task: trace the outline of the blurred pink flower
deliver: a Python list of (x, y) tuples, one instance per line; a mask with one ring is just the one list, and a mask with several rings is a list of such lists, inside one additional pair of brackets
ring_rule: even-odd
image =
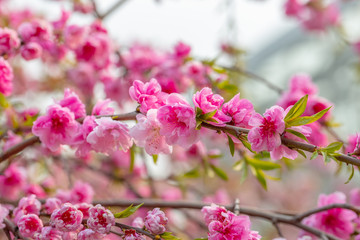
[(0, 93), (6, 96), (7, 96), (11, 95), (13, 88), (13, 79), (14, 77), (12, 68), (6, 60), (3, 59), (5, 58), (0, 57)]
[(168, 222), (168, 218), (164, 215), (166, 214), (158, 208), (154, 208), (154, 209), (148, 212), (145, 218), (145, 220), (144, 222), (147, 229), (147, 230), (156, 235), (164, 233), (166, 230), (166, 228), (165, 227)]
[(41, 231), (41, 229), (43, 226), (43, 224), (41, 220), (37, 215), (33, 214), (29, 214), (27, 215), (23, 215), (19, 220), (17, 223), (17, 225), (19, 229), (20, 234), (24, 237), (33, 237), (36, 233)]
[(115, 219), (113, 214), (108, 210), (103, 207), (99, 204), (89, 209), (89, 217), (87, 221), (87, 226), (96, 232), (103, 234), (111, 232), (110, 231), (111, 227), (115, 225)]

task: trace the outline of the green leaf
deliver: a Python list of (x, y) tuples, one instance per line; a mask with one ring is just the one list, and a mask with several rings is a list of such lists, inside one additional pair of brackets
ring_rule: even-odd
[(242, 169), (242, 173), (241, 176), (240, 183), (242, 183), (247, 179), (248, 173), (248, 165), (245, 161), (244, 166)]
[(211, 169), (215, 172), (217, 176), (218, 176), (222, 179), (226, 181), (228, 180), (228, 176), (227, 176), (226, 172), (212, 164), (210, 164)]
[(315, 151), (314, 151), (310, 159), (311, 160), (313, 160), (317, 158), (319, 154), (317, 150)]
[(247, 139), (240, 138), (241, 143), (242, 141), (243, 146), (247, 148), (247, 149), (253, 153), (256, 153), (251, 149), (251, 145), (247, 140)]
[(299, 149), (297, 149), (297, 152), (302, 155), (305, 159), (307, 158), (305, 153), (303, 153), (305, 152)]
[(209, 120), (216, 114), (217, 110), (216, 108), (214, 111), (207, 113), (202, 115), (201, 118), (205, 120)]
[(281, 165), (279, 164), (268, 161), (264, 161), (252, 158), (246, 158), (247, 163), (254, 167), (254, 168), (258, 169), (267, 170), (271, 170), (281, 168)]
[(328, 153), (324, 151), (320, 151), (323, 157), (324, 161), (326, 164), (330, 162), (331, 158), (329, 157)]
[(129, 207), (122, 211), (113, 215), (115, 216), (113, 217), (118, 218), (125, 218), (130, 216), (136, 212), (144, 203), (142, 203), (134, 207), (132, 203)]
[(193, 240), (208, 240), (208, 238), (196, 238)]
[(199, 116), (203, 114), (203, 110), (201, 108), (197, 107), (196, 108), (196, 116)]
[(152, 155), (153, 161), (156, 165), (157, 164), (158, 156), (159, 155)]
[(0, 93), (0, 107), (4, 108), (4, 109), (9, 107), (10, 105), (6, 98), (3, 94)]
[(162, 234), (160, 234), (160, 237), (165, 240), (179, 240), (181, 239), (175, 236), (173, 236), (171, 232), (165, 232)]
[(302, 139), (308, 142), (308, 140), (305, 135), (304, 135), (300, 132), (290, 129), (286, 129), (285, 131), (298, 137), (301, 139)]
[(236, 161), (233, 166), (233, 168), (232, 166), (233, 170), (238, 171), (242, 170), (245, 164), (245, 161), (241, 159), (241, 160)]
[(289, 111), (287, 115), (285, 117), (284, 121), (287, 122), (295, 119), (303, 114), (306, 108), (308, 97), (308, 95), (305, 95), (305, 96), (298, 100)]
[(183, 177), (190, 178), (198, 178), (200, 175), (198, 166), (197, 168), (195, 168), (187, 172), (183, 175)]
[(295, 119), (288, 122), (287, 121), (288, 126), (299, 126), (309, 124), (314, 122), (320, 119), (331, 107), (329, 107), (311, 116), (299, 117)]
[(234, 143), (230, 136), (226, 135), (228, 136), (229, 147), (231, 155), (234, 156), (235, 148)]
[(346, 184), (348, 184), (350, 182), (354, 175), (354, 167), (355, 166), (351, 165), (351, 173), (348, 179), (345, 183)]
[(329, 153), (333, 153), (341, 149), (343, 145), (343, 143), (339, 142), (334, 142), (330, 144), (327, 147), (323, 148), (322, 149), (322, 150), (327, 152)]
[(196, 119), (196, 130), (200, 130), (201, 128), (202, 121), (198, 119)]
[(253, 173), (258, 180), (259, 182), (266, 191), (267, 189), (267, 185), (266, 181), (265, 176), (262, 170), (254, 168), (255, 167), (251, 167), (251, 169)]
[(130, 149), (130, 161), (131, 159), (130, 164), (130, 172), (133, 172), (135, 163), (135, 146), (132, 146)]

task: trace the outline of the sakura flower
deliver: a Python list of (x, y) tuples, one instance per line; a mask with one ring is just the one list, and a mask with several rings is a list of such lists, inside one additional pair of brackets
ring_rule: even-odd
[(11, 95), (13, 88), (13, 80), (14, 76), (13, 75), (13, 71), (11, 67), (8, 62), (3, 59), (5, 58), (0, 57), (0, 93), (6, 96), (7, 96)]
[(107, 105), (111, 103), (111, 101), (110, 99), (106, 99), (102, 101), (101, 100), (97, 102), (92, 111), (92, 115), (110, 115), (114, 114), (115, 109)]
[(20, 48), (20, 52), (22, 57), (26, 60), (28, 61), (39, 58), (42, 55), (43, 49), (38, 43), (34, 42), (29, 42)]
[(37, 200), (35, 195), (29, 195), (31, 196), (21, 198), (21, 199), (19, 202), (18, 207), (15, 208), (13, 212), (14, 218), (14, 222), (18, 222), (19, 219), (23, 216), (29, 214), (31, 214), (40, 215), (41, 203)]
[(81, 101), (76, 93), (69, 89), (65, 89), (64, 96), (64, 98), (60, 101), (58, 103), (60, 106), (68, 108), (73, 114), (74, 112), (75, 119), (81, 118), (86, 116), (85, 106)]
[(51, 214), (50, 223), (53, 227), (60, 231), (69, 232), (74, 231), (80, 228), (82, 223), (83, 215), (81, 211), (77, 209), (76, 208), (76, 207), (69, 203), (65, 203), (61, 208), (56, 210)]
[(50, 226), (47, 226), (42, 228), (40, 233), (36, 233), (35, 235), (35, 239), (38, 240), (63, 240), (61, 236), (61, 232)]
[[(359, 151), (360, 147), (360, 134), (356, 133), (358, 134), (350, 135), (348, 138), (348, 145), (345, 150), (345, 152), (350, 153), (350, 154), (355, 152)], [(360, 158), (360, 156), (356, 155), (354, 155), (358, 158)]]
[(60, 199), (56, 198), (48, 198), (43, 206), (45, 211), (47, 214), (51, 214), (56, 210), (60, 208), (62, 203)]
[(206, 206), (202, 208), (201, 212), (202, 212), (204, 216), (205, 222), (207, 225), (211, 223), (213, 221), (221, 221), (223, 220), (225, 215), (227, 212), (227, 210), (223, 207), (221, 207), (213, 203), (211, 206)]
[(133, 86), (131, 86), (129, 90), (129, 94), (132, 99), (136, 101), (140, 104), (140, 111), (145, 114), (149, 109), (158, 109), (159, 107), (164, 105), (164, 99), (166, 95), (166, 94), (161, 91), (161, 87), (157, 80), (152, 78), (149, 82), (145, 83), (141, 82), (143, 81), (136, 80), (133, 82)]
[(132, 225), (134, 227), (136, 227), (142, 229), (145, 225), (144, 226), (144, 222), (143, 218), (139, 217), (136, 217), (132, 222), (131, 226)]
[(181, 42), (178, 42), (174, 48), (174, 57), (177, 59), (182, 60), (189, 56), (190, 50), (191, 52), (191, 47), (188, 45), (180, 41)]
[(83, 219), (88, 219), (89, 217), (89, 211), (91, 207), (92, 209), (93, 205), (92, 204), (86, 203), (77, 203), (79, 204), (75, 204), (75, 207), (83, 213)]
[(36, 19), (35, 19), (30, 22), (26, 22), (21, 24), (18, 29), (18, 32), (24, 42), (36, 42), (40, 44), (44, 43), (48, 41), (52, 38), (52, 28), (50, 24), (44, 20)]
[(204, 114), (212, 112), (216, 110), (217, 110), (215, 114), (212, 118), (215, 120), (217, 124), (223, 124), (230, 121), (232, 119), (231, 118), (223, 113), (220, 109), (224, 101), (224, 100), (221, 96), (217, 94), (213, 94), (211, 89), (207, 87), (205, 87), (200, 91), (196, 92), (194, 96), (193, 97), (193, 102), (196, 108), (200, 108)]
[(25, 184), (26, 178), (26, 174), (25, 169), (22, 168), (13, 163), (6, 169), (3, 175), (0, 175), (0, 196), (9, 199), (15, 199), (17, 198), (19, 193), (24, 186)]
[(166, 105), (159, 108), (158, 112), (157, 117), (161, 125), (160, 134), (165, 136), (166, 142), (170, 145), (177, 144), (183, 147), (187, 147), (190, 146), (198, 140), (198, 133), (195, 129), (196, 125), (195, 112), (193, 108), (183, 99), (181, 95), (173, 93), (167, 97), (166, 101)]
[(79, 232), (77, 236), (77, 240), (98, 240), (103, 239), (106, 235), (107, 234), (102, 234), (94, 231), (91, 229), (85, 229), (80, 232)]
[[(303, 223), (323, 231), (334, 235), (342, 239), (349, 239), (351, 234), (354, 232), (354, 227), (353, 222), (357, 217), (356, 213), (350, 210), (339, 208), (336, 208), (324, 211), (314, 214), (307, 218), (303, 220)], [(328, 195), (320, 194), (318, 201), (318, 207), (321, 207), (337, 203), (346, 203), (346, 196), (340, 192), (336, 192)]]
[(138, 114), (136, 117), (138, 122), (130, 131), (130, 135), (134, 138), (136, 144), (141, 147), (145, 147), (145, 150), (148, 154), (153, 155), (161, 153), (167, 154), (171, 153), (171, 147), (167, 144), (164, 136), (160, 135), (160, 131), (161, 125), (157, 118), (157, 109), (151, 109), (147, 112), (146, 116), (142, 114)]
[(70, 111), (70, 109), (62, 107), (58, 104), (54, 104), (48, 108), (47, 115), (39, 117), (34, 123), (32, 130), (33, 134), (39, 137), (42, 143), (53, 152), (59, 150), (61, 144), (71, 144), (73, 138), (78, 128), (78, 124), (75, 119), (73, 112)]
[(120, 149), (126, 151), (132, 146), (132, 142), (127, 125), (118, 121), (113, 120), (108, 117), (103, 117), (105, 118), (96, 119), (97, 126), (93, 130), (87, 137), (86, 140), (91, 146), (95, 151), (110, 154), (115, 151)]
[(64, 39), (66, 46), (67, 46), (71, 49), (75, 49), (80, 46), (80, 44), (84, 41), (87, 34), (87, 28), (85, 27), (80, 26), (76, 25), (69, 25), (68, 27), (67, 25), (64, 31)]
[(223, 113), (228, 116), (231, 117), (231, 122), (236, 126), (244, 128), (250, 128), (249, 123), (249, 121), (253, 114), (255, 113), (254, 108), (252, 104), (249, 100), (245, 99), (240, 99), (240, 93), (234, 96), (231, 100), (223, 105), (222, 110)]
[(87, 223), (88, 227), (97, 232), (102, 234), (109, 233), (111, 227), (115, 225), (115, 219), (113, 214), (108, 210), (103, 207), (99, 204), (89, 209), (89, 219), (88, 217)]
[(253, 114), (253, 115), (249, 121), (249, 125), (253, 127), (250, 131), (248, 135), (248, 139), (251, 144), (252, 150), (257, 152), (262, 151), (272, 151), (277, 147), (281, 145), (281, 137), (280, 135), (284, 132), (285, 128), (284, 116), (284, 109), (278, 106), (274, 106), (264, 112), (264, 117), (257, 113)]
[(123, 240), (145, 240), (145, 237), (142, 235), (138, 233), (133, 229), (129, 229), (124, 231), (125, 235), (124, 234)]
[(165, 227), (168, 222), (168, 218), (164, 215), (166, 214), (158, 208), (154, 208), (154, 209), (148, 212), (145, 218), (145, 219), (144, 223), (148, 231), (152, 232), (151, 233), (156, 235), (164, 233), (166, 230), (166, 228)]
[(73, 145), (78, 147), (77, 148), (76, 153), (75, 153), (77, 157), (82, 158), (86, 157), (91, 150), (92, 150), (91, 144), (90, 143), (86, 141), (87, 137), (93, 130), (97, 125), (95, 121), (95, 117), (93, 116), (86, 116), (79, 130), (74, 138)]
[(20, 46), (20, 40), (16, 32), (16, 31), (13, 30), (8, 28), (0, 28), (0, 55), (10, 54), (14, 52), (14, 50)]
[(85, 183), (81, 181), (76, 181), (70, 193), (70, 202), (74, 204), (81, 203), (91, 203), (93, 199), (94, 191), (92, 187), (87, 183)]
[(24, 237), (33, 237), (36, 233), (41, 231), (41, 229), (43, 226), (43, 224), (41, 220), (37, 215), (33, 214), (29, 214), (21, 217), (17, 223), (17, 225), (19, 229), (20, 234)]
[(0, 229), (3, 229), (5, 226), (4, 222), (3, 224), (5, 218), (8, 216), (9, 212), (9, 210), (4, 206), (0, 204)]

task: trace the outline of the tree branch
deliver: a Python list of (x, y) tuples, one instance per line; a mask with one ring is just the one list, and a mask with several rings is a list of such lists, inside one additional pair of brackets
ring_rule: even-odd
[(144, 235), (145, 235), (154, 240), (157, 239), (156, 236), (155, 236), (144, 230), (139, 228), (126, 225), (121, 223), (115, 222), (115, 226), (116, 226), (122, 229), (132, 229)]

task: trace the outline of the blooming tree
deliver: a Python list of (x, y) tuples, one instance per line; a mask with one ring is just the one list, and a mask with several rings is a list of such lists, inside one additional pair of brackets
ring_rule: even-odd
[[(351, 181), (360, 163), (360, 135), (356, 133), (349, 136), (347, 141), (341, 139), (334, 129), (333, 103), (321, 96), (310, 75), (294, 73), (286, 89), (281, 89), (268, 80), (246, 70), (236, 63), (243, 51), (225, 43), (220, 54), (229, 56), (233, 66), (224, 66), (215, 59), (207, 61), (192, 56), (190, 46), (183, 42), (178, 42), (171, 51), (162, 51), (137, 42), (127, 49), (119, 48), (102, 21), (125, 1), (121, 0), (105, 13), (100, 13), (95, 1), (71, 1), (72, 10), (62, 9), (60, 19), (51, 20), (30, 9), (14, 9), (5, 1), (0, 1), (0, 129), (1, 133), (0, 174), (0, 219), (1, 239), (34, 239), (38, 240), (75, 239), (83, 240), (98, 239), (207, 239), (211, 240), (308, 239), (359, 239), (360, 188), (352, 188), (348, 195), (340, 191), (319, 194), (317, 207), (305, 209), (303, 203), (310, 200), (315, 203), (306, 193), (311, 187), (305, 188), (307, 175), (291, 180), (285, 178), (294, 174), (293, 167), (305, 172), (307, 168), (315, 168), (315, 172), (331, 171), (336, 166), (338, 171), (349, 175), (347, 183)], [(335, 1), (315, 0), (284, 0), (284, 12), (290, 18), (295, 18), (310, 35), (342, 27), (339, 7)], [(277, 102), (271, 103), (263, 113), (240, 93), (243, 76), (260, 81), (279, 94)], [(48, 99), (54, 96), (46, 109), (26, 107), (27, 92), (43, 95)], [(32, 72), (27, 73), (24, 67), (30, 61), (35, 61), (49, 71), (37, 81), (31, 79)], [(87, 15), (92, 21), (86, 25), (70, 24), (72, 15)], [(358, 55), (360, 44), (347, 42)], [(273, 185), (274, 180), (280, 180), (281, 191)], [(164, 163), (168, 166), (152, 171), (153, 167)], [(276, 202), (271, 210), (263, 206), (271, 202)], [(255, 220), (261, 219), (272, 224), (263, 225)], [(328, 173), (327, 178), (338, 179), (333, 175)], [(309, 197), (305, 201), (298, 193)], [(291, 211), (291, 205), (300, 205)]]

